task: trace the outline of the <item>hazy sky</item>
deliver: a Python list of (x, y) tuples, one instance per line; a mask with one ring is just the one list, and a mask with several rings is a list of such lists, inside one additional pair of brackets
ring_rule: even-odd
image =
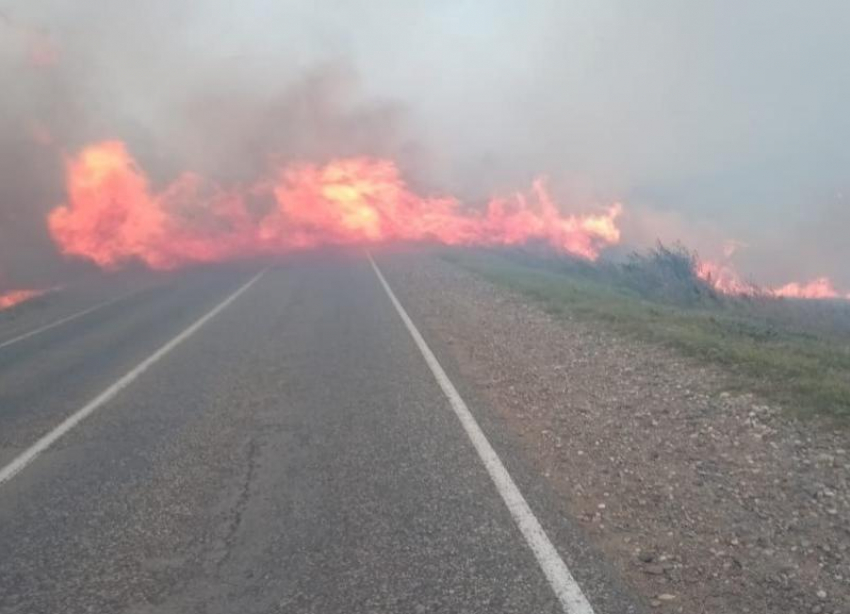
[[(0, 89), (0, 275), (21, 280), (34, 274), (57, 275), (62, 271), (43, 231), (42, 215), (62, 199), (60, 150), (72, 151), (91, 139), (124, 138), (154, 175), (165, 180), (187, 167), (222, 178), (247, 176), (273, 150), (292, 157), (318, 158), (362, 152), (395, 156), (422, 189), (482, 199), (497, 190), (525, 188), (534, 175), (547, 174), (561, 201), (580, 208), (621, 199), (627, 208), (626, 239), (635, 243), (679, 239), (714, 257), (729, 239), (746, 244), (735, 257), (740, 270), (768, 284), (825, 274), (850, 289), (850, 148), (850, 2), (661, 0), (395, 1), (149, 0), (145, 2), (6, 0), (0, 8)], [(49, 128), (56, 146), (34, 144), (31, 134), (37, 123)], [(47, 66), (33, 67), (33, 47)]]

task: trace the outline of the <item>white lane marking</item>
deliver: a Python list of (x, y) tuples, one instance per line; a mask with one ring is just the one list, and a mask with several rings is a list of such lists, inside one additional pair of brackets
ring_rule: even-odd
[(139, 290), (127, 293), (115, 298), (104, 301), (81, 311), (75, 313), (8, 340), (0, 343), (0, 349), (2, 349), (24, 340), (45, 332), (94, 312), (123, 300), (139, 292)]
[(550, 585), (554, 591), (564, 612), (568, 614), (594, 614), (592, 607), (515, 483), (460, 395), (420, 333), (393, 292), (370, 253), (368, 258), (380, 282), (404, 323), (472, 443), (518, 527), (535, 556)]
[(54, 429), (42, 437), (8, 464), (0, 470), (0, 486), (10, 480), (32, 462), (43, 452), (87, 417), (113, 398), (152, 366), (189, 338), (251, 287), (267, 272), (268, 268), (261, 271), (214, 308), (143, 361), (83, 407), (67, 418)]

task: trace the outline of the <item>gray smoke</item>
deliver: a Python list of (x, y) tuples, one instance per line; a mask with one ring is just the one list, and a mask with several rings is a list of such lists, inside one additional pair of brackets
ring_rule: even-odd
[[(745, 3), (603, 0), (371, 2), (156, 0), (140, 3), (15, 0), (0, 5), (0, 226), (0, 286), (42, 283), (74, 272), (54, 251), (44, 228), (44, 214), (62, 200), (62, 154), (106, 137), (123, 139), (156, 181), (165, 182), (183, 170), (195, 170), (220, 183), (250, 180), (271, 158), (319, 160), (355, 153), (396, 157), (418, 188), (480, 200), (496, 192), (525, 188), (536, 174), (547, 175), (560, 201), (580, 209), (621, 199), (626, 205), (626, 240), (639, 244), (681, 239), (709, 257), (718, 257), (729, 239), (741, 244), (734, 261), (744, 274), (769, 284), (825, 274), (850, 289), (848, 200), (850, 71), (845, 66), (850, 3), (826, 0), (814, 7), (792, 0), (755, 0)], [(50, 145), (33, 138), (41, 126), (53, 137)]]

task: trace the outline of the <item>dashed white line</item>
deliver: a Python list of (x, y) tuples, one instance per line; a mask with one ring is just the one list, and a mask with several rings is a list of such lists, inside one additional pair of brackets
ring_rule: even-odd
[(380, 282), (424, 358), (474, 447), (558, 599), (564, 612), (568, 614), (594, 614), (592, 607), (515, 483), (455, 387), (394, 293), (371, 255), (367, 256)]
[(0, 349), (2, 349), (70, 322), (92, 313), (130, 297), (139, 291), (134, 291), (122, 295), (118, 297), (104, 301), (88, 308), (65, 317), (13, 338), (6, 341), (0, 342)]
[(9, 481), (31, 463), (43, 452), (77, 425), (103, 405), (108, 402), (156, 363), (189, 338), (251, 287), (265, 274), (268, 269), (264, 269), (211, 310), (106, 389), (99, 395), (67, 418), (55, 428), (41, 438), (0, 470), (0, 486)]

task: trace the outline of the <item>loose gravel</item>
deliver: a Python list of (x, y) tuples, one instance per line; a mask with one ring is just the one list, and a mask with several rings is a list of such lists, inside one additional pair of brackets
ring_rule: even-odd
[(591, 539), (621, 571), (629, 583), (661, 612), (847, 614), (850, 604), (850, 432), (820, 420), (795, 420), (786, 409), (749, 394), (731, 391), (727, 373), (661, 347), (612, 333), (602, 324), (565, 315), (551, 316), (529, 300), (434, 256), (422, 253), (395, 255), (380, 263), (413, 318), (430, 334), (438, 336), (468, 381), (514, 435), (525, 455), (562, 492), (565, 511), (580, 522)]

